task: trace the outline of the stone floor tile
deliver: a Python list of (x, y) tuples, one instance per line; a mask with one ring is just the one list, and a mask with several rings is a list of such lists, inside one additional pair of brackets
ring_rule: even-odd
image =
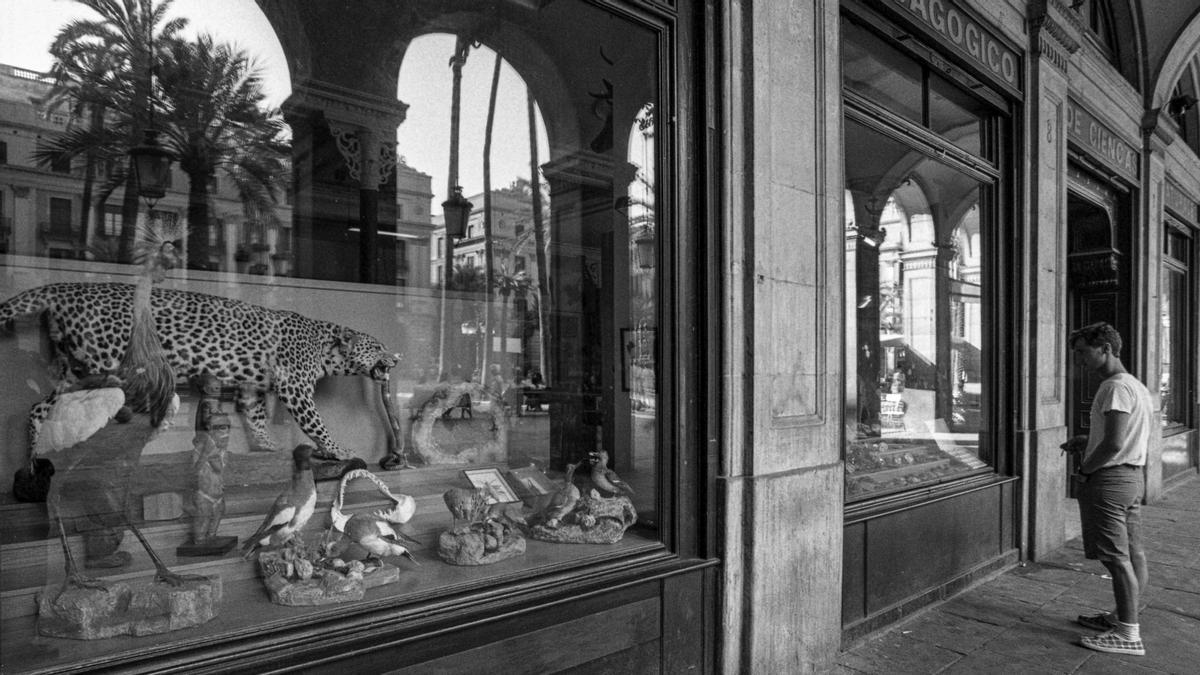
[(909, 673), (925, 675), (931, 673), (935, 673), (963, 657), (961, 653), (909, 638), (892, 631), (844, 654), (838, 659), (837, 664), (865, 673)]
[(989, 581), (982, 586), (989, 591), (999, 593), (1039, 606), (1053, 600), (1073, 586), (1074, 584), (1066, 586), (1028, 577), (1023, 577), (1010, 574), (1005, 574)]
[(1170, 673), (1200, 673), (1200, 620), (1151, 607), (1141, 613), (1140, 620), (1141, 633), (1147, 654), (1143, 657), (1112, 655), (1103, 655), (1127, 662), (1133, 661), (1140, 666), (1158, 669)]
[(981, 586), (947, 602), (941, 607), (941, 611), (954, 615), (1000, 626), (1008, 626), (1037, 611), (1039, 605), (1026, 602), (1001, 593), (988, 591), (986, 586)]
[(1000, 633), (1004, 627), (934, 610), (928, 612), (896, 629), (902, 635), (911, 639), (925, 642), (961, 653), (971, 652)]
[(1081, 567), (1073, 567), (1062, 564), (1054, 564), (1043, 562), (1031, 562), (1019, 566), (1011, 571), (1010, 575), (1019, 578), (1027, 578), (1068, 587), (1072, 586), (1080, 581), (1082, 572)]
[(1176, 565), (1168, 565), (1150, 561), (1148, 565), (1149, 571), (1149, 585), (1152, 589), (1159, 588), (1200, 593), (1200, 576), (1195, 569)]
[(1080, 675), (1180, 675), (1176, 673), (1171, 673), (1143, 664), (1139, 657), (1129, 657), (1125, 660), (1110, 658), (1112, 655), (1100, 653), (1093, 653), (1080, 667), (1076, 672)]
[(1161, 538), (1151, 538), (1145, 544), (1147, 560), (1161, 563), (1187, 565), (1194, 562), (1200, 554), (1194, 546), (1187, 543), (1178, 543), (1172, 539), (1168, 540)]
[(1097, 574), (1089, 575), (1078, 583), (1065, 591), (1056, 598), (1056, 600), (1089, 607), (1105, 608), (1110, 607), (1114, 601), (1111, 580)]
[(1088, 656), (1087, 651), (1077, 645), (1080, 633), (1072, 629), (1057, 629), (1026, 622), (1020, 622), (1005, 630), (999, 635), (986, 643), (982, 649), (998, 654), (1034, 663), (1059, 672), (1073, 672)]
[(1025, 675), (1043, 675), (1069, 673), (1069, 671), (1047, 667), (1042, 664), (1015, 659), (1009, 655), (1004, 655), (984, 650), (967, 655), (940, 672), (939, 675), (1011, 675), (1016, 672)]
[[(1200, 594), (1166, 589), (1158, 589), (1150, 596), (1149, 607), (1159, 610), (1174, 613), (1186, 618), (1190, 618), (1200, 622)], [(1200, 632), (1196, 637), (1200, 640)]]

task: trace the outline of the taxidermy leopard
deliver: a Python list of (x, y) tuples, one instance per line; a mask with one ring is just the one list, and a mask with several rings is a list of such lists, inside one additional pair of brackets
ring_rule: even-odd
[[(273, 390), (303, 430), (320, 448), (319, 457), (345, 459), (351, 456), (332, 439), (312, 400), (316, 381), (330, 375), (358, 375), (383, 383), (399, 360), (370, 335), (328, 322), (312, 319), (291, 311), (275, 310), (224, 297), (155, 287), (151, 294), (151, 305), (159, 337), (180, 382), (206, 372), (240, 391), (238, 403), (246, 418), (255, 450), (273, 450), (277, 447), (267, 431), (266, 393)], [(59, 283), (33, 288), (0, 303), (0, 327), (15, 317), (46, 312), (51, 340), (67, 379), (116, 372), (131, 335), (134, 285), (117, 283)], [(29, 421), (30, 447), (35, 447), (40, 428), (53, 405), (55, 392), (32, 408)]]

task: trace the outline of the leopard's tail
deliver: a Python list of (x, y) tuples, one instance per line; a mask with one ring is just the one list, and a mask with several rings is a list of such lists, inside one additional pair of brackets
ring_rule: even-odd
[(31, 289), (18, 294), (0, 303), (0, 326), (6, 326), (13, 318), (40, 313), (49, 308), (54, 294), (52, 286), (44, 286)]

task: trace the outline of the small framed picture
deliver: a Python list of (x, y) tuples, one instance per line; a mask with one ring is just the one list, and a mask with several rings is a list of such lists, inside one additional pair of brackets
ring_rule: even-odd
[(543, 472), (534, 465), (508, 470), (509, 476), (518, 493), (524, 493), (530, 495), (545, 495), (556, 491), (556, 486)]
[(467, 480), (477, 489), (490, 488), (493, 493), (488, 499), (488, 504), (505, 503), (513, 503), (521, 501), (498, 468), (484, 468), (482, 469), (469, 469), (461, 471)]

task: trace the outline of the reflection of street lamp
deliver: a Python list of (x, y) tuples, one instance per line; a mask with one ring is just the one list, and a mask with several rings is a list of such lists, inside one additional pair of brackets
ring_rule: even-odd
[(144, 138), (143, 143), (130, 149), (128, 154), (131, 156), (138, 194), (146, 200), (148, 208), (152, 209), (157, 200), (162, 198), (169, 183), (170, 175), (171, 154), (156, 142), (158, 133), (152, 128), (144, 129)]
[(455, 186), (453, 195), (442, 203), (444, 215), (444, 221), (447, 239), (454, 238), (460, 238), (465, 235), (468, 221), (473, 207), (472, 203), (464, 198), (461, 186)]
[[(475, 340), (475, 356), (473, 364), (473, 369), (478, 369), (480, 362), (480, 342), (484, 339), (483, 332), (483, 326), (477, 321), (468, 321), (461, 324), (460, 330), (463, 335), (472, 336), (478, 335), (481, 336), (479, 340)], [(481, 381), (485, 374), (480, 373)]]

